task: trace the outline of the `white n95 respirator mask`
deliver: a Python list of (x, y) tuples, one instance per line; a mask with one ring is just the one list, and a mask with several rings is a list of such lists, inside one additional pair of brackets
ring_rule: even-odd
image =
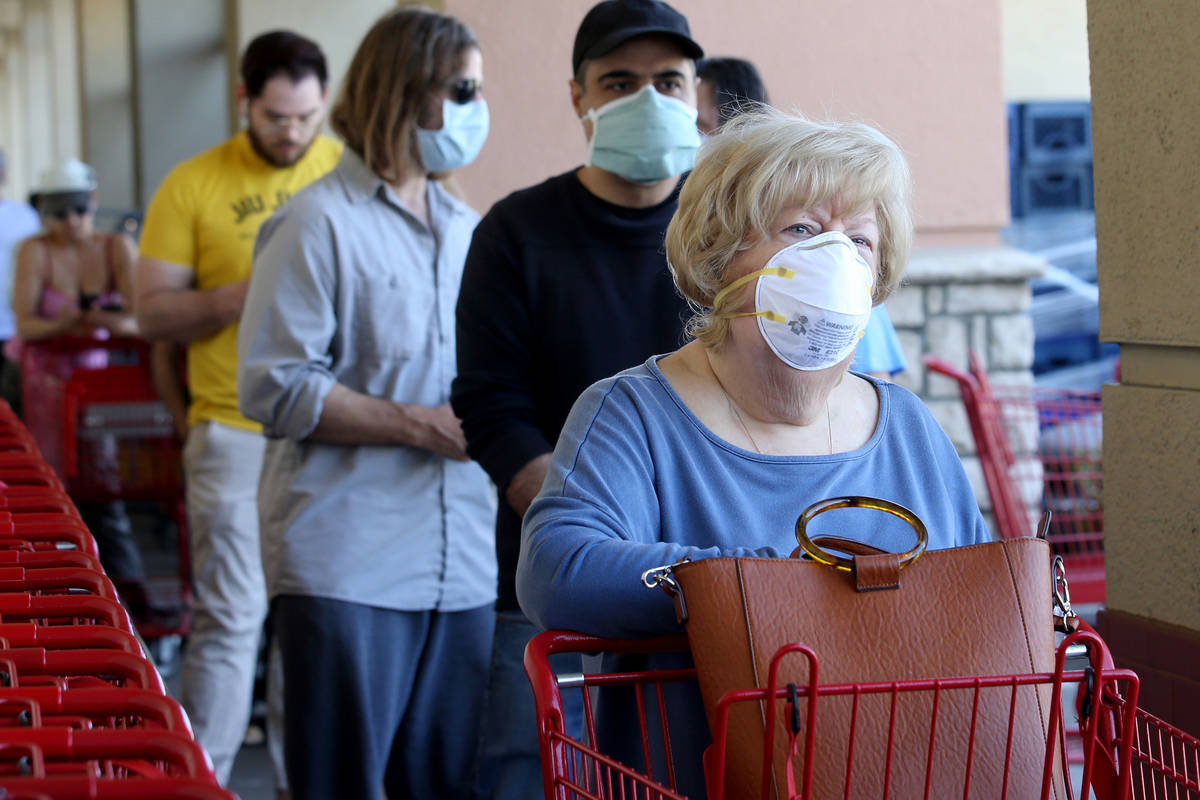
[(732, 291), (756, 279), (755, 311), (716, 314), (723, 318), (755, 316), (762, 336), (774, 354), (793, 369), (811, 371), (824, 369), (839, 363), (851, 354), (865, 330), (871, 312), (874, 273), (851, 240), (840, 232), (832, 231), (786, 247), (774, 255), (764, 268), (741, 277), (718, 292), (713, 301), (714, 309)]

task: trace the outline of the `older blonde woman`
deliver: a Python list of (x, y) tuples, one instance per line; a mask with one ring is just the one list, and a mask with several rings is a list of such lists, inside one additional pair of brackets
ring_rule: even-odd
[[(897, 146), (865, 124), (813, 122), (776, 111), (738, 117), (707, 143), (684, 188), (665, 241), (679, 290), (695, 304), (694, 342), (594, 385), (579, 397), (557, 446), (552, 469), (524, 524), (517, 594), (526, 613), (542, 626), (618, 636), (660, 633), (677, 629), (669, 598), (638, 583), (642, 570), (680, 559), (736, 555), (786, 556), (795, 546), (794, 527), (798, 513), (815, 501), (838, 495), (869, 494), (907, 505), (927, 523), (931, 549), (986, 541), (990, 538), (954, 448), (925, 407), (905, 389), (846, 371), (872, 305), (884, 301), (900, 279), (911, 241), (908, 170)], [(851, 512), (838, 523), (864, 526), (856, 534), (874, 545), (901, 552), (912, 546), (912, 530), (897, 517)]]
[[(815, 501), (838, 495), (872, 495), (907, 505), (928, 525), (930, 549), (979, 543), (990, 538), (957, 455), (937, 423), (914, 395), (893, 384), (847, 371), (872, 305), (883, 302), (899, 282), (910, 247), (909, 174), (899, 148), (879, 132), (862, 124), (820, 123), (768, 110), (737, 118), (706, 143), (684, 188), (665, 241), (678, 288), (695, 306), (692, 343), (593, 385), (579, 398), (560, 437), (546, 482), (525, 518), (516, 590), (523, 609), (538, 625), (617, 637), (664, 633), (679, 629), (669, 597), (640, 585), (642, 571), (686, 557), (785, 556), (795, 547), (794, 526), (799, 512)], [(892, 515), (851, 511), (836, 521), (839, 533), (900, 553), (912, 547), (912, 530)], [(683, 698), (669, 712), (695, 719), (689, 730), (706, 731), (699, 700)], [(700, 786), (681, 787), (699, 796)]]

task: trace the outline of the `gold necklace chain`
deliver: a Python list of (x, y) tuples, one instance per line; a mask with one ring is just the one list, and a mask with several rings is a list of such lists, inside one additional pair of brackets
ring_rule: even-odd
[[(726, 397), (729, 410), (756, 452), (760, 454), (764, 454), (749, 430), (739, 409), (726, 389), (709, 361), (709, 366), (714, 378)], [(832, 425), (831, 421), (829, 397), (827, 395), (826, 406), (826, 414), (829, 454), (834, 454)]]

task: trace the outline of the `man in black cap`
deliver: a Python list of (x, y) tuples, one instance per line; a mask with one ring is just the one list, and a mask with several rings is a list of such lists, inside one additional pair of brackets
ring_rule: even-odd
[(450, 402), (463, 423), (469, 454), (487, 470), (502, 494), (495, 533), (500, 577), (488, 707), (482, 717), (478, 786), (482, 797), (502, 799), (540, 797), (541, 779), (530, 688), (522, 670), (522, 649), (536, 631), (519, 609), (514, 586), (522, 516), (541, 487), (555, 442), (574, 400), (589, 384), (683, 344), (682, 323), (690, 316), (671, 279), (662, 250), (663, 233), (675, 209), (682, 174), (690, 169), (699, 140), (696, 124), (696, 60), (704, 55), (681, 14), (658, 0), (605, 0), (590, 10), (579, 27), (574, 46), (571, 100), (589, 142), (585, 165), (498, 201), (477, 227), (467, 259), (457, 310), (458, 373)]

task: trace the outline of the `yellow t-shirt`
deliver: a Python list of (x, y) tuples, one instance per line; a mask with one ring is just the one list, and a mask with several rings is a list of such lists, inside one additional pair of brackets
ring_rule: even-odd
[[(342, 151), (341, 142), (319, 135), (299, 162), (283, 169), (269, 164), (255, 153), (244, 130), (221, 144), (177, 165), (165, 178), (147, 209), (139, 244), (140, 254), (149, 258), (177, 264), (195, 270), (195, 289), (210, 289), (250, 277), (254, 242), (260, 225), (293, 194), (334, 168)], [(247, 430), (257, 431), (260, 427), (239, 412), (236, 389), (237, 345), (237, 323), (232, 323), (211, 337), (191, 342), (188, 347), (188, 382), (192, 400), (188, 416), (189, 425), (210, 420)]]

